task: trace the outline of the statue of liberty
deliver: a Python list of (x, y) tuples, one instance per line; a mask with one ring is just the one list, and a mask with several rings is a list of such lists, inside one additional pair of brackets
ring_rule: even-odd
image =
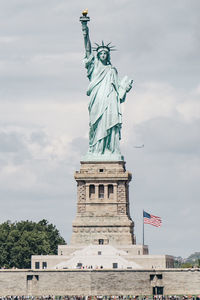
[[(122, 116), (120, 104), (124, 102), (126, 97), (127, 92), (129, 92), (132, 87), (133, 81), (128, 79), (126, 75), (120, 82), (116, 68), (112, 66), (110, 59), (110, 53), (114, 47), (109, 44), (104, 44), (103, 40), (101, 44), (96, 44), (96, 47), (92, 49), (89, 34), (89, 29), (86, 23), (90, 20), (87, 14), (87, 10), (85, 10), (80, 18), (82, 25), (82, 30), (84, 38), (85, 52), (85, 57), (84, 61), (87, 72), (87, 76), (90, 82), (87, 90), (87, 94), (90, 98), (88, 107), (89, 113), (89, 147), (87, 155), (84, 158), (84, 160), (97, 161), (95, 160), (116, 161), (123, 160), (123, 156), (121, 155), (119, 143), (121, 138)], [(95, 56), (92, 50), (96, 52)]]

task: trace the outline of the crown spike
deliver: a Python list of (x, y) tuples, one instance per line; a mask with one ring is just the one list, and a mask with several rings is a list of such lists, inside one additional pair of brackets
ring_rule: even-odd
[(111, 42), (110, 42), (106, 45), (102, 39), (102, 43), (100, 44), (99, 44), (95, 42), (95, 45), (98, 47), (92, 47), (93, 50), (97, 52), (101, 51), (100, 50), (102, 51), (103, 49), (108, 51), (111, 52), (109, 51), (114, 51), (117, 49), (112, 49), (116, 47), (114, 46), (110, 46)]

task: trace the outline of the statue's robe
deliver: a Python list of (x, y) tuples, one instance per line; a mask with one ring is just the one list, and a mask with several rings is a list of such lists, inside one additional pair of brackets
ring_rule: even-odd
[(121, 135), (122, 115), (121, 110), (120, 103), (124, 101), (126, 93), (125, 90), (122, 97), (120, 97), (119, 92), (120, 83), (119, 82), (117, 71), (111, 64), (103, 65), (92, 53), (89, 58), (85, 58), (85, 64), (88, 73), (88, 77), (90, 81), (87, 92), (87, 95), (90, 96), (90, 101), (88, 106), (89, 114), (90, 126), (89, 141), (89, 152), (97, 153), (101, 154), (108, 153), (119, 153), (120, 155), (119, 140), (121, 139)]

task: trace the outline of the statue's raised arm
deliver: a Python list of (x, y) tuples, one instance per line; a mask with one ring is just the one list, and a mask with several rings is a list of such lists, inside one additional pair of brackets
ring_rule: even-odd
[(101, 44), (94, 43), (97, 45), (92, 49), (97, 53), (94, 55), (92, 50), (87, 23), (90, 19), (87, 15), (88, 11), (84, 10), (80, 18), (84, 38), (85, 52), (85, 58), (84, 60), (88, 78), (90, 82), (87, 91), (87, 95), (91, 98), (88, 105), (89, 115), (89, 124), (90, 128), (89, 135), (89, 149), (87, 154), (84, 158), (85, 161), (118, 161), (123, 160), (123, 156), (121, 155), (119, 143), (121, 138), (122, 115), (121, 108), (121, 104), (126, 100), (126, 95), (132, 87), (133, 81), (126, 76), (121, 80), (119, 80), (117, 70), (112, 65), (110, 59), (110, 53), (114, 50), (114, 46), (109, 45), (112, 43), (105, 44), (102, 40)]
[(80, 20), (82, 25), (82, 29), (84, 40), (85, 52), (85, 56), (88, 58), (92, 52), (91, 44), (89, 36), (89, 29), (87, 25), (87, 22), (91, 20), (90, 19), (87, 15), (88, 11), (87, 9), (82, 12), (82, 17), (81, 15)]

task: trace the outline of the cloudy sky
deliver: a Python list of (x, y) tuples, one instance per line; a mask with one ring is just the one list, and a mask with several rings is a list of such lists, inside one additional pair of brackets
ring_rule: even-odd
[[(64, 0), (0, 0), (0, 195), (0, 221), (31, 220), (36, 221), (45, 218), (56, 225), (68, 243), (71, 235), (71, 224), (76, 212), (76, 184), (73, 178), (74, 171), (79, 169), (81, 156), (86, 153), (88, 141), (88, 117), (87, 104), (89, 100), (86, 94), (88, 82), (82, 60), (84, 55), (83, 42), (79, 19), (82, 9), (88, 8), (90, 17), (90, 34), (92, 42), (112, 42), (118, 49), (112, 56), (112, 63), (118, 70), (120, 76), (129, 75), (134, 81), (134, 87), (130, 92), (123, 107), (123, 124), (121, 148), (126, 161), (127, 169), (134, 174), (130, 187), (131, 214), (134, 221), (137, 243), (142, 243), (142, 210), (160, 216), (164, 223), (160, 229), (145, 224), (145, 243), (149, 245), (151, 254), (168, 254), (185, 257), (196, 251), (200, 251), (200, 228), (199, 224), (200, 196), (200, 35), (199, 27), (200, 19), (200, 0), (103, 0), (99, 1), (89, 0), (68, 1)], [(143, 143), (145, 148), (134, 148)]]

